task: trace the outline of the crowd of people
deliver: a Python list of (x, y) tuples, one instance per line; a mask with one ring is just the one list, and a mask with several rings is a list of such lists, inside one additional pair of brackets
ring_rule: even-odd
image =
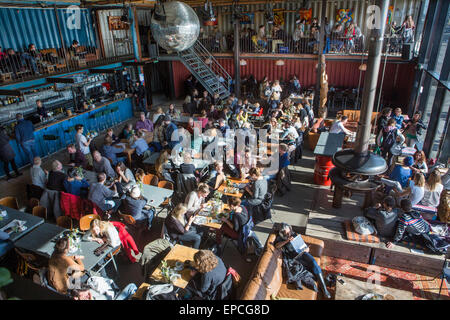
[[(243, 52), (286, 53), (310, 53), (317, 52), (320, 34), (320, 25), (318, 18), (314, 18), (309, 21), (305, 19), (297, 19), (293, 33), (289, 35), (280, 25), (272, 24), (269, 31), (267, 25), (260, 25), (256, 30), (248, 27), (242, 29), (240, 35), (240, 47)], [(349, 20), (344, 23), (335, 23), (334, 25), (325, 18), (324, 33), (324, 53), (341, 53), (364, 52), (365, 48), (365, 38), (360, 28), (354, 20)], [(399, 27), (394, 20), (386, 29), (386, 34), (389, 44), (389, 53), (401, 52), (401, 46), (405, 43), (414, 43), (415, 25), (411, 15), (407, 15)], [(208, 32), (202, 28), (200, 31), (199, 40), (212, 52), (227, 52), (233, 50), (234, 34), (225, 35), (216, 25)], [(279, 46), (286, 48), (285, 51), (280, 50)]]

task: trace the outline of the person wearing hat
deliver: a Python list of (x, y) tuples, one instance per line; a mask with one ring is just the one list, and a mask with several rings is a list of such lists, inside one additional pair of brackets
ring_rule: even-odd
[(167, 149), (172, 149), (176, 146), (175, 145), (179, 143), (178, 129), (176, 125), (171, 121), (171, 116), (169, 115), (165, 115), (163, 120), (165, 129), (164, 130), (164, 141), (162, 142), (162, 146)]
[(134, 186), (131, 190), (130, 194), (123, 199), (119, 208), (122, 214), (129, 214), (135, 219), (137, 223), (142, 225), (146, 224), (147, 228), (150, 229), (154, 215), (154, 210), (150, 209), (147, 205), (148, 200), (141, 195), (141, 191), (138, 186)]
[(413, 171), (411, 167), (414, 163), (413, 157), (409, 156), (404, 158), (402, 165), (396, 165), (391, 173), (388, 177), (381, 177), (380, 181), (387, 186), (385, 192), (388, 193), (394, 188), (397, 192), (403, 192), (404, 188), (408, 187), (409, 183), (409, 179), (411, 178)]

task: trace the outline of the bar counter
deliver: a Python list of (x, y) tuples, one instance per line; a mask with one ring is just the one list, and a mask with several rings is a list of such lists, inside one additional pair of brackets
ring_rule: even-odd
[[(70, 143), (74, 143), (76, 133), (74, 128), (76, 124), (81, 124), (85, 126), (84, 134), (94, 131), (99, 132), (129, 119), (133, 117), (133, 109), (131, 97), (126, 97), (116, 100), (110, 101), (98, 106), (93, 109), (67, 117), (42, 125), (35, 125), (35, 139), (37, 151), (39, 156), (44, 157), (65, 148)], [(10, 143), (13, 148), (16, 155), (15, 160), (18, 167), (24, 167), (29, 161), (26, 155), (15, 139), (11, 139)], [(0, 166), (0, 175), (4, 176), (3, 166)]]

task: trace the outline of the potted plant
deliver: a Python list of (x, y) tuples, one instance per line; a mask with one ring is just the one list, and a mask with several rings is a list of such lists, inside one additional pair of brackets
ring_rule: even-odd
[(72, 229), (68, 236), (69, 242), (69, 251), (70, 253), (74, 253), (78, 251), (80, 248), (80, 240), (78, 236), (79, 229)]
[(168, 265), (167, 261), (163, 260), (161, 262), (161, 273), (165, 282), (169, 283), (170, 281), (170, 267)]

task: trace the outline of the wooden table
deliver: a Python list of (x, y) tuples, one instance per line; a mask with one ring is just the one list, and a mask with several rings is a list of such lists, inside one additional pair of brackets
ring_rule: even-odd
[[(229, 188), (226, 185), (225, 180), (218, 189), (218, 191), (228, 196), (242, 198), (242, 197), (244, 193), (243, 189), (239, 192), (235, 194), (236, 193), (231, 193), (225, 192), (225, 188)], [(243, 184), (248, 184), (250, 181), (247, 179), (242, 180), (240, 179), (227, 177), (228, 181), (232, 182), (230, 183)]]
[(393, 296), (397, 300), (413, 300), (413, 295), (411, 291), (408, 291), (386, 287), (372, 283), (376, 280), (372, 280), (368, 282), (364, 281), (356, 280), (352, 278), (342, 277), (337, 277), (345, 282), (342, 285), (338, 280), (336, 283), (336, 291), (335, 300), (355, 300), (359, 299), (364, 295), (370, 293), (376, 293), (384, 296), (384, 295), (388, 294)]
[[(177, 244), (176, 244), (166, 256), (163, 260), (167, 262), (170, 267), (174, 267), (176, 262), (179, 261), (183, 263), (186, 261), (193, 261), (195, 253), (200, 250), (196, 249)], [(181, 278), (177, 279), (172, 285), (182, 288), (186, 288), (187, 284), (191, 279), (190, 269), (186, 268), (181, 271)], [(155, 270), (150, 277), (157, 281), (165, 282), (161, 273), (161, 263)]]
[[(203, 226), (204, 226), (217, 230), (221, 229), (223, 222), (218, 223), (213, 221), (214, 217), (210, 216), (212, 215), (205, 216), (200, 213), (199, 215), (204, 217), (207, 219), (207, 223), (203, 224), (199, 224)], [(229, 212), (230, 210), (230, 208), (228, 204), (223, 204), (221, 211), (222, 212)], [(212, 207), (213, 203), (213, 200), (209, 200), (211, 201), (207, 202), (211, 204)]]
[[(125, 148), (124, 153), (128, 154), (127, 155), (129, 165), (131, 165), (131, 161), (132, 161), (131, 157), (132, 155), (135, 151), (135, 149), (131, 147), (128, 141), (129, 140), (123, 139), (120, 142), (125, 144)], [(152, 142), (153, 140), (154, 133), (152, 132), (146, 132), (144, 135), (144, 137), (146, 141), (148, 144)]]

